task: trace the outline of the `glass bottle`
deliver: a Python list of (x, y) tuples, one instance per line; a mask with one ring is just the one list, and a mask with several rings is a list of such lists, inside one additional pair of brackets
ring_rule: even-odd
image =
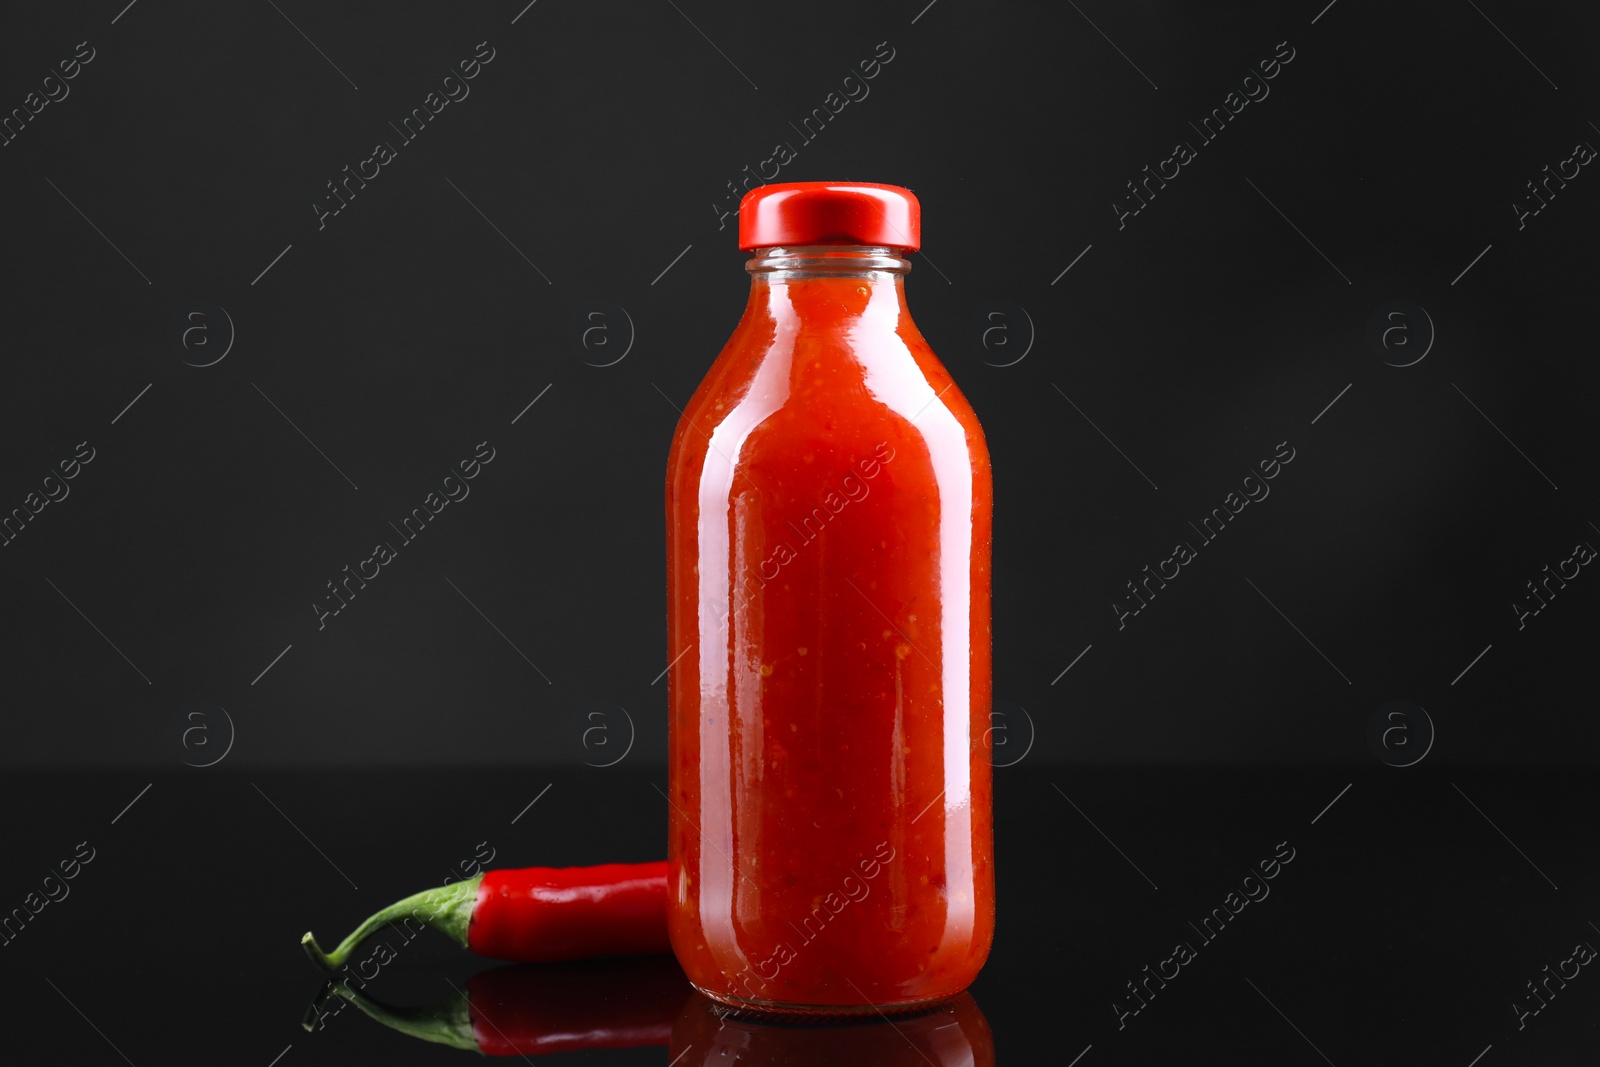
[(990, 573), (992, 486), (987, 449), (976, 416), (910, 318), (902, 281), (919, 240), (920, 206), (905, 188), (853, 183), (797, 183), (760, 187), (740, 204), (740, 246), (749, 252), (750, 294), (742, 319), (684, 411), (672, 441), (667, 478), (669, 658), (669, 927), (674, 950), (694, 986), (722, 1004), (779, 1013), (866, 1013), (910, 1010), (957, 995), (969, 985), (989, 953), (994, 915), (989, 717), (991, 700)]

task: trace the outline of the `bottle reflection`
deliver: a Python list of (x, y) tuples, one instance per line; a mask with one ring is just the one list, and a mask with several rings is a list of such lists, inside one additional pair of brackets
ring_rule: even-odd
[(993, 1041), (986, 1018), (968, 993), (919, 1014), (895, 1016), (892, 1025), (880, 1016), (820, 1024), (731, 1012), (693, 991), (680, 967), (670, 955), (561, 964), (502, 966), (478, 973), (448, 997), (428, 1008), (387, 1005), (342, 981), (330, 983), (311, 1006), (303, 1024), (307, 1030), (318, 1029), (348, 1004), (393, 1030), (427, 1041), (495, 1056), (534, 1056), (577, 1050), (662, 1046), (672, 1067), (843, 1067), (862, 1063), (874, 1067), (991, 1067), (994, 1061)]
[(843, 1067), (850, 1064), (879, 1067), (992, 1067), (995, 1060), (992, 1036), (986, 1018), (968, 992), (925, 1012), (895, 1017), (892, 1024), (879, 1015), (826, 1024), (798, 1024), (792, 1017), (779, 1021), (735, 1014), (696, 993), (684, 1006), (672, 1031), (668, 1059), (676, 1067)]

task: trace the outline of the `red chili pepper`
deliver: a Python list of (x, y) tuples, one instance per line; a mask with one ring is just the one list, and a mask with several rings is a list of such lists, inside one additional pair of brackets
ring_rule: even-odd
[(325, 954), (309, 931), (301, 941), (311, 960), (328, 969), (341, 968), (357, 945), (378, 928), (392, 923), (413, 922), (439, 930), (479, 955), (521, 962), (551, 962), (599, 956), (670, 953), (666, 919), (667, 863), (659, 861), (639, 864), (609, 864), (590, 867), (495, 870), (408, 897), (372, 915), (333, 950)]
[(668, 1045), (678, 1014), (692, 992), (682, 971), (671, 957), (613, 961), (587, 961), (555, 966), (508, 966), (481, 972), (468, 979), (464, 989), (429, 1010), (392, 1006), (364, 996), (342, 980), (329, 985), (308, 1012), (303, 1027), (314, 1031), (336, 1012), (324, 1008), (329, 995), (337, 995), (388, 1027), (421, 1039), (493, 1055), (537, 1055), (574, 1050)]

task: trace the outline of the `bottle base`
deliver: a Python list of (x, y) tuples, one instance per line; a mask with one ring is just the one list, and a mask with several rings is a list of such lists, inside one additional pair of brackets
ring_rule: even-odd
[(698, 992), (715, 1003), (719, 1013), (738, 1019), (750, 1019), (768, 1022), (799, 1024), (859, 1020), (891, 1016), (898, 1018), (933, 1011), (960, 997), (965, 990), (958, 990), (933, 998), (882, 1004), (820, 1005), (737, 997), (712, 991), (690, 983)]

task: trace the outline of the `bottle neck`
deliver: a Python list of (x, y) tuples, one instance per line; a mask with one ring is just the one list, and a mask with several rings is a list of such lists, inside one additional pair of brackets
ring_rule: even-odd
[(883, 246), (849, 245), (814, 245), (810, 246), (775, 247), (756, 249), (745, 267), (755, 283), (783, 283), (791, 280), (824, 277), (840, 277), (894, 284), (911, 269), (910, 261), (899, 254), (899, 250)]
[(746, 315), (779, 323), (852, 323), (856, 329), (893, 331), (910, 318), (902, 279), (912, 265), (895, 248), (858, 245), (824, 246), (818, 245), (757, 249), (745, 267), (752, 280)]

